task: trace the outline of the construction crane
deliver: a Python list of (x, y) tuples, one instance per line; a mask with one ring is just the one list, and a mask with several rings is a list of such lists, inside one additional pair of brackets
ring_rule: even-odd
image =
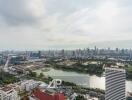
[(8, 71), (8, 66), (10, 58), (8, 54), (7, 60), (5, 64), (0, 70), (1, 75), (0, 76), (0, 80), (3, 80), (4, 78), (4, 72), (8, 72), (9, 70)]
[(8, 66), (10, 59), (10, 55), (8, 55), (7, 60), (3, 68), (4, 72), (8, 72), (9, 70), (8, 71)]

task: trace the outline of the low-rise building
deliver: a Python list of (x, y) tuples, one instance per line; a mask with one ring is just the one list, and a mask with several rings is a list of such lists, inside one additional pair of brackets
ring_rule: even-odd
[(20, 100), (19, 96), (18, 95), (16, 90), (12, 87), (4, 87), (0, 89), (0, 100)]
[(36, 90), (36, 91), (32, 93), (33, 94), (29, 97), (30, 99), (31, 100), (65, 100), (65, 98), (64, 94), (60, 93), (49, 92), (47, 91)]
[(21, 83), (21, 89), (27, 91), (28, 92), (32, 90), (40, 85), (40, 82), (38, 81), (31, 80), (27, 80)]

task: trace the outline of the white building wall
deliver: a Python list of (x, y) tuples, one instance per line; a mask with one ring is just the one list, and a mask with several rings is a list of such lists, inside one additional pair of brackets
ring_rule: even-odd
[(106, 79), (106, 87), (105, 100), (125, 100), (126, 98), (126, 87), (125, 89), (126, 83), (125, 85), (126, 77), (126, 71), (124, 69), (112, 68), (107, 68), (105, 69)]

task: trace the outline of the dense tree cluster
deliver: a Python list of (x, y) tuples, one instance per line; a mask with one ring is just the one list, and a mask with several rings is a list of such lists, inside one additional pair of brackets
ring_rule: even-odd
[(0, 73), (0, 84), (3, 85), (11, 83), (17, 82), (18, 80), (15, 76), (1, 70)]

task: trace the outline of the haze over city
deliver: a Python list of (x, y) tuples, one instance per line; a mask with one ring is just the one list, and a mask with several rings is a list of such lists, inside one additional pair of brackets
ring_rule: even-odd
[(0, 46), (1, 50), (13, 50), (11, 49), (20, 50), (24, 50), (53, 49), (58, 49), (62, 48), (66, 49), (70, 49), (86, 47), (94, 47), (95, 45), (100, 48), (105, 48), (109, 47), (114, 48), (118, 47), (119, 48), (131, 48), (132, 40), (132, 19), (131, 21), (132, 15), (132, 1), (130, 0), (74, 0), (0, 0)]

